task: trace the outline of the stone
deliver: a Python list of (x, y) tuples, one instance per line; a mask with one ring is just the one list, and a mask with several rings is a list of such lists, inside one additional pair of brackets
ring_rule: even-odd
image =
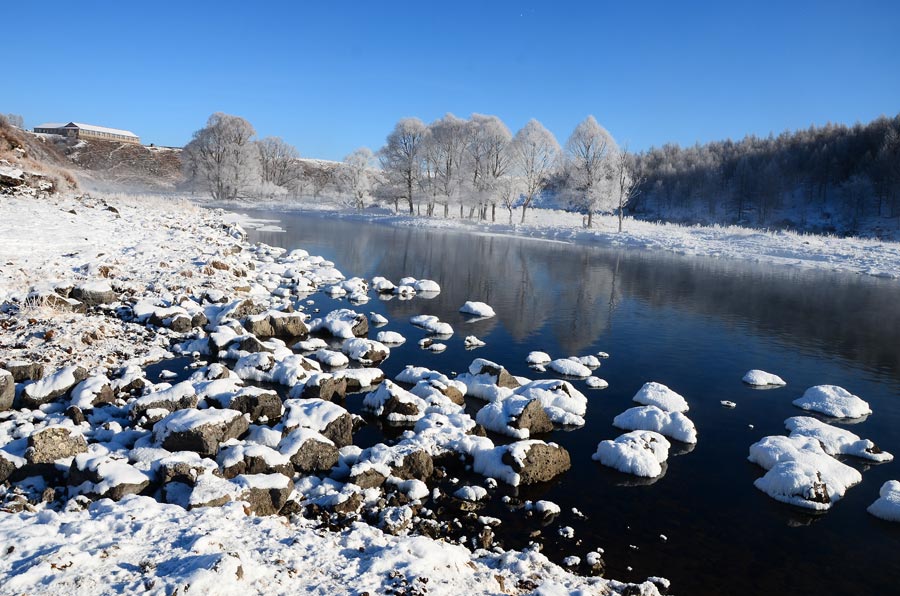
[(504, 387), (512, 389), (518, 388), (520, 384), (516, 378), (512, 375), (502, 366), (494, 366), (486, 362), (482, 361), (480, 369), (476, 372), (473, 372), (470, 368), (470, 372), (475, 375), (486, 374), (496, 378), (495, 384), (500, 387)]
[(289, 456), (295, 470), (302, 473), (324, 472), (329, 470), (338, 464), (339, 455), (337, 447), (323, 436), (321, 440), (311, 436), (302, 436), (306, 434), (316, 435), (320, 434), (308, 429), (299, 429), (290, 433), (283, 439), (281, 452)]
[(530, 401), (516, 419), (509, 424), (515, 429), (529, 429), (529, 436), (536, 434), (549, 432), (553, 430), (553, 425), (539, 399), (535, 399)]
[(86, 482), (92, 484), (83, 488), (86, 494), (107, 498), (117, 501), (128, 495), (141, 493), (149, 484), (150, 478), (135, 468), (122, 456), (110, 455), (93, 456), (85, 453), (77, 456), (73, 459), (69, 472), (69, 485), (79, 487)]
[(4, 369), (11, 373), (15, 382), (19, 383), (31, 380), (36, 381), (42, 379), (44, 372), (44, 366), (40, 363), (25, 361), (7, 361), (0, 364), (0, 368)]
[(246, 503), (249, 512), (261, 516), (278, 514), (288, 501), (292, 491), (292, 485), (288, 478), (278, 474), (276, 479), (268, 475), (257, 474), (253, 475), (240, 476), (235, 479), (236, 484), (245, 487), (239, 498)]
[(347, 515), (354, 514), (358, 512), (364, 502), (364, 498), (362, 494), (358, 492), (353, 492), (349, 497), (333, 506), (333, 511), (338, 514)]
[(164, 410), (169, 413), (184, 409), (192, 409), (197, 407), (199, 399), (193, 386), (190, 381), (184, 381), (169, 388), (158, 392), (145, 395), (130, 403), (130, 418), (135, 421), (145, 417), (150, 410)]
[(25, 456), (29, 464), (51, 464), (57, 460), (72, 457), (78, 454), (87, 452), (87, 444), (83, 435), (65, 427), (57, 426), (51, 426), (36, 432), (28, 438), (28, 446)]
[(185, 314), (177, 314), (170, 319), (167, 319), (169, 328), (176, 333), (188, 333), (193, 327), (192, 318)]
[(67, 408), (65, 412), (66, 415), (74, 424), (79, 425), (86, 421), (85, 417), (81, 409), (77, 406), (72, 405)]
[(433, 460), (430, 454), (422, 450), (418, 450), (411, 453), (407, 454), (399, 465), (392, 467), (392, 475), (404, 480), (415, 479), (424, 481), (429, 479), (433, 473), (434, 469)]
[(363, 489), (376, 488), (384, 484), (388, 478), (374, 469), (370, 468), (362, 472), (351, 476), (349, 481)]
[(0, 411), (8, 410), (12, 408), (15, 395), (15, 381), (12, 373), (4, 369), (0, 369)]
[[(571, 468), (570, 454), (562, 446), (540, 442), (532, 442), (527, 449), (524, 459), (520, 462), (515, 459), (508, 450), (502, 457), (502, 461), (513, 469), (520, 477), (520, 485), (526, 485), (549, 481)], [(509, 446), (513, 448), (515, 443)]]
[(87, 370), (79, 366), (69, 366), (58, 370), (52, 374), (24, 387), (22, 394), (23, 405), (34, 410), (44, 404), (49, 403), (66, 394), (78, 383), (87, 378), (88, 374)]
[(0, 450), (0, 483), (5, 482), (23, 463), (20, 458), (10, 455)]
[(170, 414), (155, 424), (153, 430), (162, 447), (170, 451), (193, 451), (204, 457), (215, 456), (221, 443), (233, 438), (238, 438), (248, 430), (249, 423), (246, 417), (233, 410), (199, 410), (183, 409)]
[(79, 301), (89, 307), (113, 303), (118, 301), (118, 295), (104, 282), (79, 285), (73, 288), (69, 295), (69, 297)]
[(303, 398), (314, 398), (332, 401), (335, 399), (343, 399), (346, 395), (348, 385), (346, 377), (337, 378), (332, 375), (326, 374), (315, 374), (305, 383), (301, 396)]
[(305, 324), (303, 315), (299, 313), (293, 313), (289, 314), (280, 314), (271, 318), (271, 322), (275, 336), (284, 337), (300, 338), (307, 337), (309, 333), (307, 325)]

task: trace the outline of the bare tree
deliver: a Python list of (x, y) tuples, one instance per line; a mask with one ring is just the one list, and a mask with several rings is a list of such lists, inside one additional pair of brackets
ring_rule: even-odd
[[(466, 121), (449, 113), (428, 126), (428, 132), (425, 145), (425, 157), (429, 171), (433, 176), (432, 180), (434, 196), (441, 198), (444, 209), (444, 217), (449, 216), (449, 201), (459, 197), (463, 182), (463, 164), (465, 156), (466, 128)], [(433, 215), (433, 205), (429, 212)]]
[(511, 146), (512, 161), (518, 174), (522, 177), (523, 189), (522, 216), (521, 220), (524, 224), (526, 210), (543, 189), (548, 177), (556, 167), (560, 154), (560, 147), (553, 134), (535, 119), (531, 119), (514, 137)]
[(285, 142), (279, 137), (267, 137), (257, 142), (260, 158), (260, 174), (263, 183), (270, 183), (287, 189), (292, 187), (298, 179), (300, 174), (297, 164), (299, 153), (295, 147)]
[(363, 210), (370, 195), (372, 186), (371, 179), (368, 171), (373, 161), (373, 152), (367, 148), (363, 147), (358, 149), (346, 156), (339, 174), (340, 185), (344, 191), (350, 194), (350, 204), (358, 210)]
[(417, 118), (403, 118), (395, 126), (393, 131), (388, 135), (385, 146), (378, 152), (378, 156), (389, 185), (394, 199), (395, 212), (399, 212), (399, 201), (402, 197), (407, 203), (410, 215), (414, 213), (414, 190), (417, 186), (420, 174), (420, 166), (423, 143), (426, 137), (426, 125)]
[(10, 113), (6, 113), (5, 117), (8, 123), (11, 125), (24, 130), (24, 120), (22, 116), (18, 114)]
[(243, 118), (222, 113), (215, 113), (208, 119), (206, 127), (195, 132), (192, 139), (184, 149), (182, 153), (185, 174), (190, 176), (210, 193), (214, 200), (225, 201), (248, 196), (259, 183), (259, 152), (252, 140), (256, 133), (251, 124)]
[(574, 202), (587, 212), (587, 227), (592, 227), (592, 215), (601, 209), (613, 207), (609, 204), (613, 199), (618, 182), (614, 177), (613, 157), (618, 151), (615, 142), (606, 129), (599, 125), (593, 116), (589, 116), (578, 124), (566, 143), (566, 191), (573, 198)]

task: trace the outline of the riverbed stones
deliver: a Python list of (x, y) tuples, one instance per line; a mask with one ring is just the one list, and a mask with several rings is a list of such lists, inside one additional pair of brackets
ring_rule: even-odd
[(238, 438), (248, 430), (249, 424), (246, 416), (235, 410), (201, 410), (183, 409), (170, 414), (155, 424), (153, 428), (154, 437), (161, 446), (170, 451), (192, 451), (207, 457), (216, 455), (221, 443), (230, 439)]
[(303, 313), (270, 310), (264, 313), (247, 317), (242, 320), (242, 324), (247, 331), (259, 337), (280, 337), (303, 338), (308, 336), (309, 331), (304, 321)]
[(66, 394), (78, 383), (87, 378), (88, 374), (87, 370), (79, 366), (67, 366), (31, 384), (26, 385), (23, 390), (22, 397), (23, 405), (30, 408), (35, 409), (44, 404), (49, 403)]
[(23, 465), (24, 461), (23, 459), (12, 455), (0, 450), (0, 483), (4, 482), (12, 476), (15, 471)]
[(222, 447), (217, 457), (220, 463), (222, 477), (231, 478), (244, 474), (270, 474), (277, 473), (293, 478), (294, 467), (287, 457), (271, 447), (249, 443), (240, 443), (233, 445), (229, 444)]
[(28, 437), (28, 447), (25, 454), (27, 462), (32, 465), (49, 464), (61, 459), (72, 457), (78, 454), (87, 452), (87, 444), (83, 435), (73, 429), (61, 426), (51, 426), (36, 432)]

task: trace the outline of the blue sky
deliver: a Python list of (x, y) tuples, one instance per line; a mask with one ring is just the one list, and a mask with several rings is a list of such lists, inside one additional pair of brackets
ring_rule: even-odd
[(182, 146), (214, 111), (247, 117), (261, 136), (281, 136), (307, 157), (339, 159), (361, 145), (377, 150), (399, 117), (417, 116), (428, 122), (450, 111), (462, 117), (478, 112), (499, 115), (514, 132), (533, 116), (544, 123), (563, 143), (580, 119), (591, 113), (621, 142), (637, 150), (669, 142), (685, 144), (807, 127), (811, 123), (866, 121), (900, 112), (900, 1), (840, 2), (424, 2), (164, 2), (49, 2), (16, 0), (3, 7), (4, 76), (0, 82), (0, 111), (23, 114), (27, 127), (55, 120), (75, 120), (133, 130), (147, 143)]

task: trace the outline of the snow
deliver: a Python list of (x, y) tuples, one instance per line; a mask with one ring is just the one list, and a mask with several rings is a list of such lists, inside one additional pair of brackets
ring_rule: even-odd
[(601, 378), (595, 376), (591, 376), (584, 380), (586, 384), (589, 388), (596, 389), (604, 389), (608, 387), (608, 382)]
[(559, 374), (572, 377), (585, 378), (591, 376), (591, 369), (580, 362), (576, 359), (570, 359), (557, 359), (549, 362), (548, 367)]
[(766, 474), (754, 482), (755, 486), (776, 500), (805, 508), (817, 510), (827, 510), (845, 494), (846, 490), (863, 480), (860, 472), (829, 455), (822, 447), (818, 440), (801, 436), (769, 436), (750, 446), (749, 460), (767, 470)]
[(309, 324), (309, 330), (312, 332), (323, 330), (329, 332), (332, 336), (343, 339), (354, 338), (353, 328), (357, 321), (358, 313), (349, 309), (337, 309), (328, 313), (325, 317), (313, 319)]
[(417, 315), (410, 318), (410, 323), (414, 325), (422, 328), (437, 336), (449, 336), (453, 334), (453, 327), (447, 323), (441, 321), (435, 315)]
[(552, 379), (531, 381), (514, 390), (517, 395), (530, 399), (539, 399), (552, 423), (571, 426), (580, 426), (584, 424), (584, 416), (587, 410), (587, 398), (568, 381)]
[(599, 443), (596, 452), (592, 457), (604, 465), (611, 467), (622, 472), (639, 476), (652, 478), (661, 475), (663, 470), (662, 465), (667, 460), (670, 444), (661, 434), (651, 431), (636, 430), (622, 435), (614, 440), (606, 440)]
[(325, 430), (330, 424), (344, 415), (348, 414), (347, 410), (336, 404), (316, 398), (317, 399), (289, 399), (284, 402), (285, 412), (282, 418), (283, 429), (290, 430), (297, 428), (306, 428), (321, 432)]
[(87, 378), (76, 386), (71, 393), (71, 405), (78, 407), (83, 411), (87, 411), (93, 409), (93, 401), (103, 388), (110, 385), (110, 381), (105, 375), (99, 374)]
[(391, 331), (379, 331), (376, 336), (377, 341), (390, 346), (398, 346), (403, 344), (407, 340), (404, 336), (397, 332)]
[(349, 364), (349, 358), (340, 352), (338, 352), (323, 348), (318, 350), (310, 355), (311, 358), (324, 365), (333, 368), (343, 367)]
[(494, 317), (496, 313), (490, 306), (483, 302), (473, 301), (466, 301), (459, 310), (461, 313), (481, 318), (487, 318)]
[(490, 402), (479, 410), (476, 415), (476, 422), (488, 430), (507, 435), (519, 439), (527, 439), (531, 435), (528, 428), (517, 429), (511, 426), (513, 421), (519, 417), (525, 408), (534, 398), (525, 397), (518, 395), (512, 395), (506, 398)]
[(382, 315), (374, 312), (370, 312), (369, 317), (370, 323), (374, 326), (382, 326), (388, 324), (388, 319)]
[(161, 442), (172, 433), (186, 432), (205, 425), (227, 423), (243, 415), (238, 411), (226, 409), (214, 409), (202, 410), (184, 409), (172, 413), (155, 424), (153, 431), (157, 441)]
[(547, 353), (539, 351), (533, 351), (528, 354), (526, 361), (528, 365), (545, 365), (550, 363), (552, 359)]
[(24, 393), (34, 399), (43, 399), (55, 392), (61, 391), (73, 386), (76, 382), (74, 374), (78, 367), (76, 366), (67, 366), (39, 380), (24, 386)]
[(393, 399), (403, 404), (414, 406), (416, 413), (403, 414), (395, 411), (388, 414), (387, 419), (392, 422), (406, 422), (419, 420), (424, 415), (427, 405), (424, 400), (398, 386), (389, 380), (384, 380), (375, 391), (366, 394), (363, 401), (363, 406), (378, 416), (382, 415), (389, 400)]
[(655, 406), (641, 406), (628, 409), (614, 418), (613, 425), (624, 430), (641, 430), (654, 431), (672, 439), (686, 443), (693, 444), (697, 442), (697, 433), (694, 423), (686, 416), (680, 412), (666, 412)]
[(825, 452), (831, 455), (849, 455), (877, 462), (887, 462), (893, 459), (892, 455), (877, 448), (872, 441), (862, 439), (850, 431), (827, 424), (811, 417), (798, 416), (789, 418), (785, 421), (785, 425), (791, 437), (799, 436), (812, 438), (818, 441)]
[(453, 496), (459, 499), (469, 501), (479, 501), (486, 498), (488, 494), (486, 489), (480, 486), (471, 486), (467, 485), (460, 488), (454, 492)]
[(473, 349), (485, 346), (486, 342), (482, 341), (477, 337), (473, 335), (465, 337), (464, 341), (464, 345), (466, 349)]
[(800, 408), (838, 418), (859, 418), (873, 413), (868, 403), (841, 387), (833, 385), (819, 385), (807, 389), (802, 397), (791, 402)]
[(868, 507), (867, 511), (874, 516), (887, 521), (900, 522), (900, 481), (892, 480), (884, 483), (879, 492), (879, 498)]
[(657, 407), (666, 412), (687, 412), (689, 407), (686, 401), (682, 396), (661, 383), (653, 382), (649, 382), (644, 384), (637, 394), (633, 397), (633, 401), (645, 405), (652, 405)]
[(742, 379), (743, 382), (750, 385), (759, 387), (774, 386), (783, 386), (787, 384), (782, 378), (774, 374), (756, 369), (754, 369), (747, 372)]

